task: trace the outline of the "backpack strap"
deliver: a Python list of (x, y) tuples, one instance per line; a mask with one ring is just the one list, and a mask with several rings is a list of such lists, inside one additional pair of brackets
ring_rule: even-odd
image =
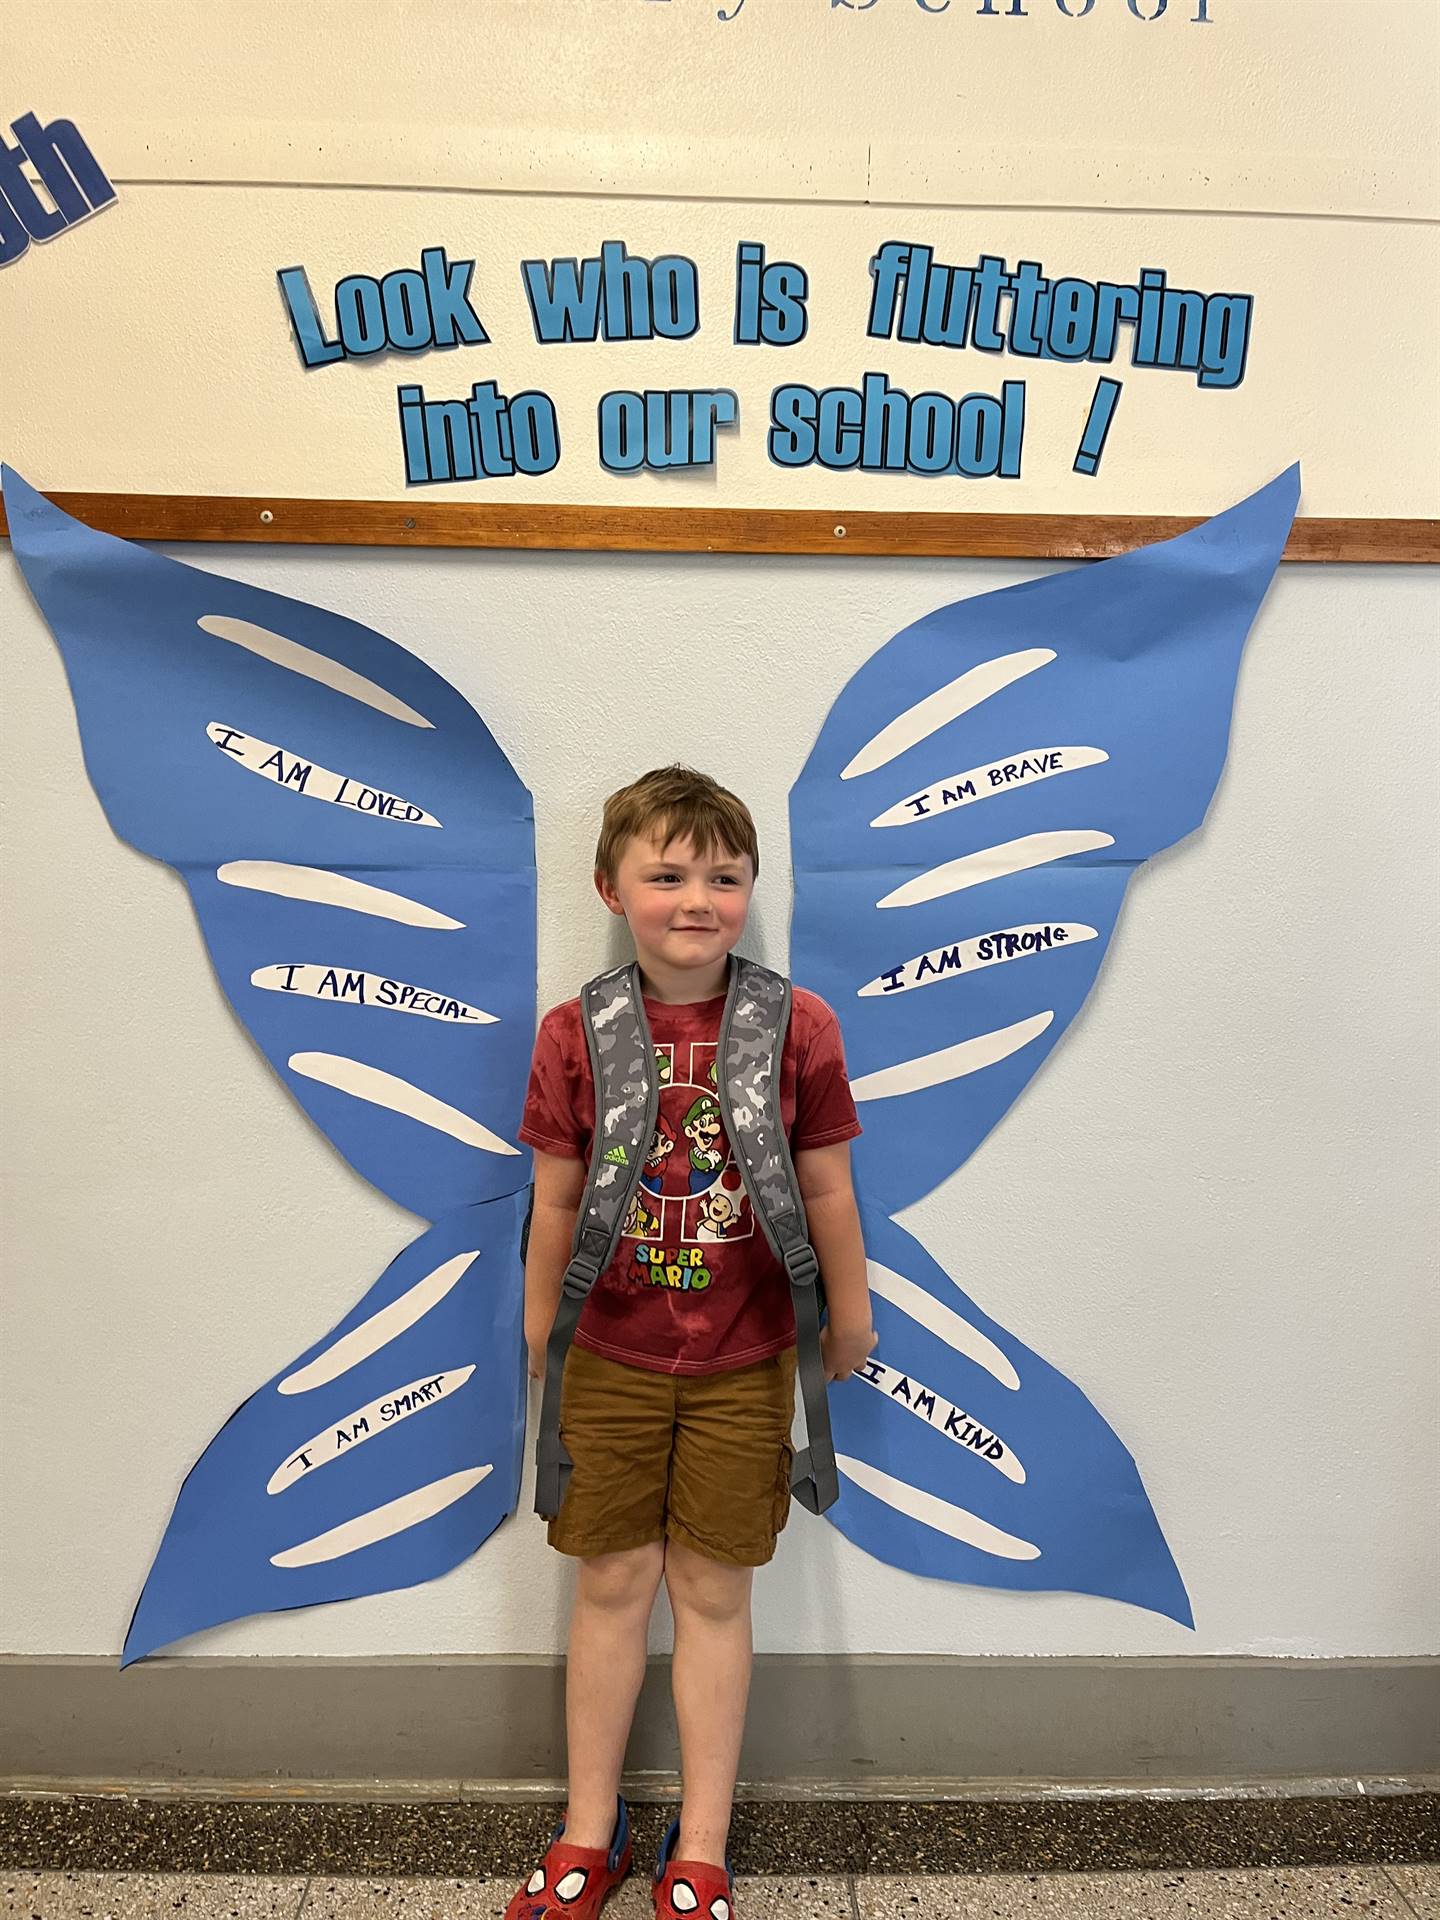
[(821, 1513), (838, 1499), (839, 1489), (820, 1343), (820, 1315), (823, 1303), (818, 1261), (809, 1240), (805, 1212), (780, 1113), (781, 1059), (791, 1011), (792, 989), (786, 977), (735, 955), (731, 960), (729, 987), (722, 1021), (717, 1085), (723, 1117), (756, 1218), (789, 1279), (797, 1333), (797, 1367), (808, 1445), (795, 1457), (791, 1492), (809, 1511)]
[[(838, 1498), (839, 1490), (820, 1344), (823, 1289), (779, 1109), (780, 1062), (791, 1013), (789, 980), (753, 962), (732, 956), (717, 1058), (717, 1097), (753, 1212), (789, 1279), (797, 1333), (797, 1368), (808, 1443), (793, 1461), (792, 1493), (811, 1512), (822, 1513)], [(554, 1323), (549, 1337), (536, 1458), (535, 1512), (557, 1515), (574, 1465), (558, 1429), (565, 1362), (585, 1300), (612, 1258), (639, 1182), (658, 1115), (659, 1090), (638, 965), (632, 964), (595, 978), (579, 997), (592, 1070), (596, 1116), (590, 1166)]]
[(536, 1457), (535, 1512), (550, 1517), (558, 1514), (574, 1464), (559, 1434), (561, 1391), (566, 1358), (586, 1297), (612, 1258), (643, 1171), (644, 1159), (658, 1118), (659, 1090), (638, 965), (633, 963), (597, 977), (582, 990), (580, 1005), (590, 1059), (595, 1101), (591, 1159), (557, 1311), (549, 1338)]

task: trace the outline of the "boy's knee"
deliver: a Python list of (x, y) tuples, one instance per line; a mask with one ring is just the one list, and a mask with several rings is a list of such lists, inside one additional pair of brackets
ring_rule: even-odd
[(665, 1544), (664, 1575), (673, 1610), (681, 1610), (716, 1621), (730, 1620), (748, 1611), (753, 1578), (753, 1568), (714, 1561), (671, 1540)]
[(620, 1611), (649, 1605), (655, 1599), (664, 1566), (664, 1543), (657, 1540), (636, 1548), (594, 1556), (581, 1561), (578, 1579), (581, 1598), (588, 1604), (608, 1610)]

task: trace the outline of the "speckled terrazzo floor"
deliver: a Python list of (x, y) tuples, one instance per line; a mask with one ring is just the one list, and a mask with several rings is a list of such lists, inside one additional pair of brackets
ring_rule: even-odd
[[(1285, 1920), (1360, 1920), (1440, 1920), (1440, 1867), (1298, 1867), (1172, 1872), (800, 1877), (741, 1877), (736, 1884), (736, 1920), (1027, 1920)], [(514, 1884), (509, 1880), (425, 1878), (393, 1879), (41, 1872), (0, 1874), (0, 1915), (5, 1920), (500, 1920)], [(632, 1877), (608, 1903), (604, 1920), (647, 1920), (652, 1910), (644, 1882)]]
[[(1425, 1790), (1325, 1794), (982, 1796), (923, 1800), (755, 1799), (738, 1802), (731, 1837), (735, 1870), (745, 1876), (1006, 1874), (1132, 1871), (1175, 1872), (1242, 1867), (1390, 1866), (1440, 1860), (1440, 1792)], [(273, 1791), (235, 1798), (170, 1793), (0, 1794), (0, 1867), (115, 1873), (245, 1874), (300, 1879), (325, 1876), (512, 1878), (542, 1851), (561, 1811), (555, 1802), (430, 1796), (419, 1800), (273, 1797)], [(631, 1804), (637, 1859), (652, 1858), (672, 1807), (655, 1801)]]

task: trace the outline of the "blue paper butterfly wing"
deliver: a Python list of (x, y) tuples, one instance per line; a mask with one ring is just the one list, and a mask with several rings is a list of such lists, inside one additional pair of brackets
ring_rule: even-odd
[[(184, 872), (221, 986), (309, 1115), (371, 1182), (424, 1218), (439, 1218), (462, 1196), (497, 1197), (529, 1179), (529, 1154), (514, 1137), (533, 1037), (534, 969), (524, 950), (535, 918), (534, 872), (481, 873), (439, 868), (407, 873), (353, 868), (343, 875), (431, 909), (461, 926), (418, 928), (309, 901), (246, 892), (218, 878), (215, 869), (195, 866)], [(334, 974), (337, 987), (355, 992), (355, 974), (366, 975), (371, 1005), (350, 997), (320, 1000), (254, 986), (254, 973), (279, 981), (276, 956)], [(484, 1024), (399, 1012), (374, 996), (398, 998), (404, 983), (494, 1017)], [(345, 1089), (352, 1062), (386, 1076), (395, 1097), (415, 1104), (412, 1112), (377, 1106)], [(488, 1134), (495, 1146), (472, 1145)]]
[[(1095, 979), (1100, 954), (1115, 924), (1131, 868), (1111, 866), (1052, 873), (1044, 912), (1037, 911), (1033, 882), (1023, 875), (987, 884), (985, 902), (909, 909), (902, 938), (874, 924), (875, 875), (816, 875), (797, 885), (797, 924), (801, 899), (806, 909), (805, 944), (795, 943), (793, 966), (797, 981), (823, 996), (839, 1013), (864, 1132), (853, 1144), (856, 1190), (899, 1211), (934, 1188), (971, 1154), (1023, 1090), (1078, 1010)], [(983, 1008), (954, 1002), (977, 982), (943, 978), (899, 995), (881, 1011), (854, 1000), (855, 990), (895, 962), (1002, 929), (1036, 925), (1083, 927), (1089, 937), (1083, 946), (1051, 947), (1048, 954), (991, 966)], [(992, 1035), (992, 1062), (961, 1077), (895, 1097), (864, 1099), (868, 1076), (961, 1042)], [(951, 999), (947, 1017), (933, 1005), (945, 995)], [(1043, 965), (1043, 992), (1034, 982)]]
[[(483, 723), (458, 693), (413, 655), (347, 618), (184, 566), (80, 526), (6, 470), (6, 504), (16, 556), (63, 652), (91, 780), (117, 833), (182, 872), (227, 997), (298, 1099), (352, 1165), (395, 1200), (438, 1224), (397, 1259), (350, 1318), (363, 1317), (461, 1241), (475, 1253), (463, 1276), (408, 1329), (320, 1391), (259, 1390), (226, 1423), (187, 1478), (127, 1639), (127, 1660), (224, 1618), (415, 1583), (444, 1570), (475, 1549), (515, 1503), (524, 1426), (519, 1236), (530, 1157), (515, 1141), (534, 1024), (534, 836), (529, 796)], [(453, 1492), (472, 1473), (461, 1494), (360, 1545), (293, 1560), (296, 1548), (436, 1486)], [(389, 1399), (393, 1408), (357, 1448), (340, 1439), (334, 1456), (268, 1492), (277, 1462)], [(423, 1391), (426, 1369), (450, 1382), (404, 1419), (393, 1418), (394, 1394)]]
[(446, 681), (401, 647), (346, 617), (192, 568), (81, 526), (5, 469), (7, 511), (16, 557), (62, 651), (77, 711), (88, 772), (113, 828), (138, 848), (177, 867), (188, 883), (220, 980), (237, 1013), (306, 1110), (355, 1168), (396, 1201), (430, 1220), (453, 1206), (513, 1191), (528, 1178), (528, 1156), (514, 1139), (534, 1023), (534, 858), (531, 798), (479, 716)]
[(863, 1208), (863, 1227), (871, 1270), (877, 1348), (865, 1370), (829, 1390), (842, 1494), (826, 1516), (853, 1542), (888, 1563), (935, 1578), (1004, 1588), (1085, 1592), (1128, 1601), (1191, 1626), (1189, 1599), (1131, 1455), (1079, 1388), (984, 1313), (905, 1230), (876, 1210)]
[[(856, 672), (835, 703), (790, 799), (796, 893), (791, 952), (795, 979), (825, 997), (840, 1015), (866, 1133), (855, 1145), (856, 1176), (866, 1196), (898, 1212), (958, 1168), (1002, 1116), (1078, 1010), (1099, 968), (1133, 867), (1200, 824), (1223, 765), (1240, 650), (1280, 554), (1298, 498), (1295, 468), (1246, 501), (1182, 537), (1116, 559), (944, 607), (899, 633)], [(930, 1092), (884, 1093), (900, 1066), (973, 1042), (972, 1054)], [(974, 704), (928, 731), (923, 705), (949, 686)], [(966, 949), (993, 936), (1016, 943), (1009, 959)], [(984, 878), (1027, 850), (1040, 864)], [(912, 804), (907, 825), (871, 826)], [(905, 903), (931, 874), (932, 898)], [(1059, 768), (1036, 777), (1029, 769), (1058, 756)], [(963, 886), (944, 872), (963, 860)]]
[[(1180, 538), (1108, 562), (945, 607), (898, 634), (854, 675), (836, 702), (790, 799), (796, 894), (792, 934), (792, 973), (837, 1009), (864, 1131), (854, 1150), (857, 1190), (872, 1213), (909, 1206), (959, 1167), (1019, 1095), (1077, 1012), (1098, 972), (1135, 865), (1201, 821), (1223, 766), (1239, 653), (1284, 545), (1299, 493), (1295, 468), (1238, 506)], [(1060, 1586), (1135, 1600), (1189, 1623), (1189, 1606), (1129, 1455), (1077, 1389), (1034, 1355), (1020, 1424), (1032, 1464), (1022, 1485), (991, 1472), (979, 1477), (977, 1516), (1026, 1511), (1032, 1559), (956, 1543), (917, 1515), (953, 1475), (952, 1442), (862, 1381), (835, 1392), (836, 1448), (873, 1480), (865, 1493), (851, 1469), (835, 1520), (859, 1544), (899, 1565), (997, 1585)], [(999, 1389), (943, 1344), (918, 1359), (936, 1374), (924, 1383), (949, 1405), (990, 1407)], [(879, 1237), (893, 1247), (902, 1284), (944, 1292), (948, 1284), (917, 1244), (892, 1224)], [(876, 1362), (904, 1366), (917, 1332), (878, 1299)], [(1076, 1460), (1090, 1460), (1090, 1478), (1073, 1476)]]
[(474, 1551), (515, 1507), (521, 1474), (525, 1413), (521, 1291), (516, 1245), (527, 1196), (517, 1194), (453, 1211), (403, 1252), (338, 1326), (247, 1400), (220, 1430), (185, 1479), (126, 1638), (123, 1665), (227, 1619), (412, 1586), (449, 1570)]

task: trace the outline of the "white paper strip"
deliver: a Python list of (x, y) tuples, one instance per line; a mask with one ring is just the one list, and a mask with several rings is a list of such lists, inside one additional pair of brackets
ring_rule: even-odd
[(996, 1433), (912, 1376), (871, 1356), (854, 1374), (897, 1405), (901, 1406), (955, 1444), (985, 1461), (1017, 1485), (1026, 1482), (1026, 1472), (1017, 1458)]
[(385, 1306), (335, 1341), (308, 1363), (276, 1384), (278, 1392), (288, 1395), (306, 1392), (329, 1383), (389, 1343), (417, 1322), (455, 1286), (479, 1253), (472, 1249), (451, 1257)]
[(1056, 658), (1053, 649), (1037, 648), (1019, 651), (977, 665), (897, 716), (860, 748), (840, 774), (846, 780), (878, 769), (993, 695)]
[(871, 821), (872, 827), (883, 828), (902, 826), (1063, 774), (1108, 761), (1108, 753), (1094, 747), (1072, 746), (1055, 748), (1032, 748), (1003, 760), (991, 762), (951, 776), (901, 800)]
[(1011, 1391), (1020, 1389), (1019, 1374), (1005, 1353), (988, 1336), (955, 1311), (936, 1301), (923, 1287), (873, 1260), (866, 1264), (870, 1291), (891, 1303), (954, 1349), (975, 1362)]
[(1083, 923), (1032, 923), (994, 930), (971, 939), (927, 951), (886, 970), (857, 990), (857, 997), (886, 997), (943, 980), (956, 978), (1012, 960), (1041, 954), (1063, 946), (1083, 943), (1098, 937), (1097, 930)]
[(950, 1047), (866, 1074), (850, 1084), (856, 1102), (887, 1098), (928, 1088), (981, 1070), (1010, 1056), (1045, 1031), (1054, 1019), (1053, 1010), (1046, 1010), (1009, 1026), (980, 1034)]
[(433, 723), (387, 689), (341, 663), (301, 643), (243, 619), (220, 615), (202, 615), (197, 622), (200, 629), (359, 701), (380, 712), (414, 726), (432, 730)]
[(270, 1557), (272, 1565), (282, 1568), (305, 1567), (336, 1559), (416, 1526), (454, 1504), (493, 1471), (493, 1465), (485, 1464), (443, 1477)]
[(317, 963), (276, 963), (255, 969), (249, 977), (252, 985), (265, 990), (283, 992), (340, 1004), (363, 1006), (419, 1015), (455, 1024), (497, 1023), (497, 1017), (434, 989), (417, 987), (385, 976)]
[(488, 1129), (478, 1120), (401, 1077), (361, 1061), (338, 1054), (311, 1051), (292, 1054), (287, 1061), (292, 1070), (342, 1092), (413, 1119), (479, 1150), (512, 1157), (521, 1151)]
[(877, 901), (878, 908), (906, 907), (931, 901), (980, 884), (1084, 852), (1095, 851), (1114, 844), (1112, 835), (1094, 830), (1065, 830), (1036, 833), (978, 850), (917, 875)]
[(837, 1467), (856, 1485), (895, 1510), (917, 1520), (939, 1532), (993, 1556), (1016, 1561), (1028, 1561), (1040, 1558), (1041, 1548), (1028, 1541), (1005, 1532), (967, 1510), (942, 1500), (851, 1456), (837, 1455)]
[(217, 879), (229, 885), (367, 914), (407, 925), (434, 930), (462, 930), (465, 923), (398, 892), (329, 870), (282, 862), (259, 860), (226, 862), (217, 869)]
[(439, 828), (441, 822), (416, 804), (350, 775), (339, 774), (286, 749), (216, 721), (206, 725), (207, 738), (231, 759), (250, 772), (296, 794), (373, 817), (407, 824)]
[(292, 1453), (272, 1474), (266, 1489), (273, 1496), (301, 1479), (428, 1406), (433, 1405), (457, 1391), (476, 1372), (473, 1365), (426, 1376), (390, 1390), (329, 1425)]

